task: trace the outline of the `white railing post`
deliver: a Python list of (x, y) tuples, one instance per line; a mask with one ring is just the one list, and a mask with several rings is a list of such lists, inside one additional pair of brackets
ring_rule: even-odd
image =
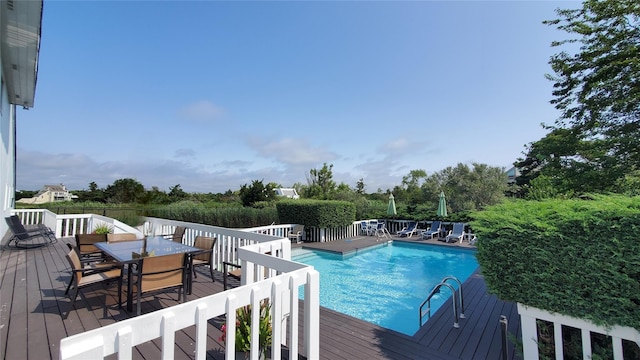
[(537, 330), (536, 319), (532, 317), (521, 314), (520, 313), (521, 321), (522, 335), (523, 349), (523, 353), (524, 359), (539, 359)]
[(311, 360), (318, 359), (319, 353), (319, 273), (315, 271), (307, 273), (304, 300), (305, 312), (304, 326), (305, 332), (305, 354), (306, 358)]
[(634, 341), (640, 347), (640, 331), (634, 328), (614, 325), (614, 326), (605, 327), (597, 325), (590, 321), (552, 312), (518, 303), (517, 306), (521, 321), (524, 360), (539, 358), (536, 321), (538, 320), (554, 323), (554, 334), (556, 359), (563, 359), (562, 325), (574, 328), (580, 329), (581, 333), (583, 359), (592, 359), (591, 333), (597, 333), (610, 336), (612, 341), (613, 355), (613, 359), (618, 360), (623, 360), (622, 340)]

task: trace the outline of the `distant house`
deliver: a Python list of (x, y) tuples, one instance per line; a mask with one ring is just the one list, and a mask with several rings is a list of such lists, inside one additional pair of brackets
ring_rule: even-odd
[(293, 199), (299, 199), (300, 197), (297, 192), (296, 189), (292, 188), (275, 188), (274, 190), (278, 196), (282, 196)]
[(513, 167), (511, 168), (505, 172), (508, 178), (507, 182), (510, 184), (514, 184), (516, 180), (517, 177), (520, 176), (520, 170), (518, 169), (519, 168)]
[(58, 185), (45, 185), (34, 197), (30, 198), (23, 198), (16, 201), (17, 203), (34, 204), (38, 204), (54, 202), (72, 201), (74, 199), (78, 198), (78, 196), (71, 194), (66, 188), (64, 184)]

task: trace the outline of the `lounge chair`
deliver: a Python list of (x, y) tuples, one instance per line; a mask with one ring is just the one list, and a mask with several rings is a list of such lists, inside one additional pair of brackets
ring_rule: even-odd
[(374, 235), (379, 238), (382, 237), (383, 237), (387, 238), (388, 234), (390, 238), (390, 234), (386, 227), (386, 223), (384, 222), (378, 222), (376, 229), (374, 231)]
[(451, 242), (461, 241), (461, 240), (465, 234), (464, 230), (465, 224), (463, 223), (454, 223), (452, 229), (448, 234), (443, 241), (448, 243)]
[(361, 226), (360, 228), (361, 234), (369, 236), (369, 230), (368, 223), (365, 221), (361, 221)]
[(424, 240), (429, 239), (433, 239), (434, 236), (438, 236), (438, 238), (441, 231), (441, 221), (433, 221), (429, 227), (421, 233), (423, 241)]
[(5, 218), (5, 219), (13, 235), (12, 236), (7, 244), (8, 247), (14, 246), (18, 248), (31, 248), (45, 246), (55, 243), (57, 240), (54, 233), (46, 226), (42, 225), (32, 229), (26, 229), (17, 215), (12, 215)]
[(294, 225), (293, 230), (292, 228), (287, 235), (292, 244), (293, 243), (299, 243), (301, 242), (303, 237), (304, 227), (303, 225)]
[(413, 221), (411, 221), (406, 227), (396, 233), (397, 236), (402, 237), (412, 237), (417, 230), (417, 222)]

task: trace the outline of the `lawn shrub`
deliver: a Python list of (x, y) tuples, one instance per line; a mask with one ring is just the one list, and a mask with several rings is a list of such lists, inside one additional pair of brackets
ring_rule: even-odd
[(627, 197), (619, 195), (594, 195), (582, 199), (533, 201), (511, 200), (473, 214), (472, 226), (479, 239), (477, 255), (485, 280), (490, 291), (504, 300), (518, 302), (550, 311), (590, 320), (597, 324), (608, 326), (616, 324), (640, 329), (640, 242), (637, 237), (640, 232), (640, 197)]

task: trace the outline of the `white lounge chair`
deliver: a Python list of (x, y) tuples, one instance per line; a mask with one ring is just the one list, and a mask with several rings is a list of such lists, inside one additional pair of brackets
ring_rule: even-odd
[(454, 223), (453, 228), (448, 234), (445, 238), (444, 241), (448, 243), (451, 242), (460, 241), (463, 237), (465, 233), (464, 230), (465, 224), (463, 223)]
[(412, 237), (417, 230), (417, 222), (413, 221), (411, 221), (406, 227), (396, 233), (399, 237)]
[(441, 231), (441, 221), (433, 221), (430, 226), (430, 227), (423, 231), (422, 232), (422, 239), (424, 240), (429, 239), (433, 239), (433, 237), (439, 235)]

